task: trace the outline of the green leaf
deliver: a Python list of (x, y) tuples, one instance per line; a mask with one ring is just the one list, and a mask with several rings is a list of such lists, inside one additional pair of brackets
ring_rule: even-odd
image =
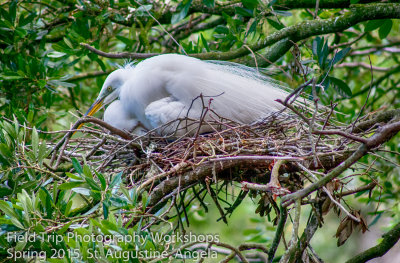
[(39, 147), (38, 158), (38, 162), (41, 163), (42, 163), (43, 159), (49, 155), (52, 149), (51, 148), (47, 149), (47, 144), (44, 142), (42, 142)]
[(216, 1), (212, 0), (203, 0), (204, 5), (208, 7), (209, 8), (214, 8), (215, 3), (214, 2)]
[(67, 55), (68, 54), (61, 52), (57, 51), (53, 51), (49, 53), (48, 52), (47, 57), (53, 58), (57, 58), (62, 57)]
[(83, 170), (79, 162), (76, 158), (72, 157), (71, 159), (73, 166), (75, 170), (78, 174), (82, 174), (83, 172)]
[(226, 26), (222, 25), (218, 25), (215, 29), (215, 32), (219, 34), (229, 34), (229, 30)]
[(14, 24), (14, 22), (16, 19), (17, 3), (17, 1), (13, 0), (15, 1), (12, 1), (9, 7), (9, 14), (10, 22)]
[(88, 165), (85, 164), (83, 167), (83, 174), (88, 178), (93, 178), (93, 175)]
[(101, 189), (95, 181), (91, 178), (86, 177), (85, 179), (88, 184), (91, 188), (92, 189), (96, 191), (99, 191), (100, 193)]
[(255, 19), (254, 20), (251, 24), (247, 32), (246, 33), (246, 37), (251, 34), (256, 32), (258, 21), (259, 20)]
[(55, 87), (61, 86), (63, 87), (72, 88), (76, 86), (76, 84), (72, 83), (65, 82), (58, 80), (49, 80), (48, 83), (49, 84)]
[(15, 73), (8, 72), (6, 73), (0, 74), (0, 79), (9, 80), (16, 80), (23, 79), (24, 77), (19, 75)]
[(318, 57), (321, 49), (321, 42), (323, 42), (321, 37), (317, 36), (319, 37), (317, 37), (313, 40), (312, 47), (312, 51), (314, 56)]
[(355, 4), (359, 2), (361, 0), (350, 0), (351, 5), (352, 4)]
[(343, 81), (337, 78), (329, 76), (330, 81), (333, 85), (335, 89), (336, 90), (337, 90), (340, 95), (344, 97), (348, 98), (352, 96), (352, 92), (348, 85)]
[(252, 10), (240, 7), (235, 7), (235, 13), (238, 15), (245, 17), (251, 17), (253, 16), (253, 12)]
[(121, 177), (123, 172), (118, 173), (117, 175), (115, 175), (110, 184), (109, 187), (110, 188), (112, 189), (113, 188), (121, 183)]
[(5, 214), (11, 218), (18, 218), (18, 216), (15, 212), (13, 208), (5, 201), (4, 200), (0, 200), (0, 210), (4, 212)]
[(318, 57), (318, 61), (321, 68), (324, 69), (326, 68), (326, 62), (329, 54), (328, 41), (326, 41), (319, 53)]
[(32, 150), (36, 159), (37, 159), (38, 155), (39, 141), (38, 134), (36, 128), (34, 127), (32, 131)]
[(348, 47), (346, 48), (345, 48), (336, 53), (335, 57), (334, 58), (333, 65), (337, 63), (342, 60), (345, 56), (351, 49), (352, 48)]
[(71, 173), (67, 172), (65, 174), (70, 178), (74, 180), (78, 180), (80, 181), (83, 179), (81, 177)]
[(259, 3), (258, 1), (260, 0), (241, 0), (242, 3), (244, 7), (249, 9), (253, 9), (257, 8), (257, 7)]
[(77, 188), (73, 188), (72, 191), (86, 196), (90, 196), (90, 192), (91, 192), (89, 189), (81, 187), (75, 187)]
[(108, 202), (103, 202), (103, 213), (104, 219), (107, 219), (108, 217), (109, 210), (109, 206)]
[(269, 2), (267, 6), (270, 7), (274, 5), (277, 1), (278, 0), (273, 0)]
[(96, 211), (97, 211), (98, 207), (100, 206), (101, 202), (98, 203), (87, 212), (82, 215), (86, 216), (89, 215)]
[(99, 65), (104, 73), (105, 71), (106, 73), (106, 69), (107, 70), (105, 65), (101, 59), (97, 58), (96, 61)]
[(8, 195), (12, 194), (13, 190), (11, 188), (3, 186), (0, 186), (0, 198), (3, 198)]
[(11, 217), (11, 222), (17, 227), (21, 229), (24, 229), (25, 228), (19, 220), (15, 217), (13, 217), (12, 219)]
[(267, 19), (268, 23), (276, 29), (279, 30), (285, 27), (285, 26), (280, 23), (275, 21), (275, 20), (268, 18)]
[(181, 4), (177, 7), (181, 6), (181, 11), (178, 13), (173, 14), (171, 20), (171, 24), (175, 24), (185, 18), (189, 10), (192, 0), (188, 0), (190, 1), (185, 1), (181, 2)]
[(69, 226), (74, 222), (70, 221), (57, 231), (57, 234), (61, 235), (67, 231), (69, 227)]
[(386, 21), (381, 19), (382, 20), (371, 20), (366, 23), (364, 31), (367, 32), (373, 31), (374, 30), (378, 28), (383, 25), (383, 23)]
[(106, 180), (104, 176), (102, 174), (95, 171), (95, 173), (99, 179), (100, 183), (101, 183), (101, 187), (103, 191), (106, 189)]
[(15, 33), (17, 33), (20, 38), (24, 38), (28, 33), (28, 31), (22, 28), (19, 27), (15, 29)]
[(70, 49), (74, 49), (74, 47), (68, 38), (64, 37), (63, 39), (66, 44)]
[(20, 16), (18, 25), (21, 27), (22, 27), (32, 22), (37, 15), (35, 12), (33, 12), (31, 13), (25, 17), (24, 17), (22, 13), (21, 16)]
[(201, 40), (203, 45), (207, 51), (208, 52), (210, 52), (210, 49), (207, 42), (204, 37), (202, 33), (200, 33)]
[(138, 16), (148, 16), (148, 12), (152, 9), (152, 5), (150, 4), (146, 5), (142, 5), (137, 8), (135, 12), (135, 15)]
[(69, 183), (64, 183), (59, 186), (59, 189), (62, 190), (66, 190), (70, 189), (75, 188), (82, 185), (84, 183), (80, 182), (67, 182)]
[(273, 13), (275, 13), (277, 15), (288, 17), (292, 16), (292, 13), (287, 11), (278, 10), (274, 10)]
[(380, 39), (385, 39), (388, 35), (390, 32), (392, 28), (393, 24), (392, 20), (388, 19), (382, 24), (382, 25), (379, 29), (379, 35)]
[(71, 208), (73, 204), (73, 200), (72, 200), (68, 201), (68, 202), (65, 208), (64, 213), (65, 216), (68, 216), (71, 210)]

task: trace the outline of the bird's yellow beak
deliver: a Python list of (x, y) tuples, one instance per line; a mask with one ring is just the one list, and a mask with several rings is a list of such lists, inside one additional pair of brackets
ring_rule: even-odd
[[(93, 103), (85, 114), (84, 116), (91, 116), (95, 114), (103, 105), (103, 100), (104, 102), (105, 97), (102, 97), (98, 99)], [(77, 128), (78, 129), (80, 129), (83, 125), (84, 124), (80, 124)], [(75, 132), (72, 134), (75, 134), (76, 130)]]
[(103, 97), (99, 99), (94, 102), (85, 114), (84, 116), (91, 116), (95, 114), (103, 105), (103, 100), (104, 102), (105, 97)]

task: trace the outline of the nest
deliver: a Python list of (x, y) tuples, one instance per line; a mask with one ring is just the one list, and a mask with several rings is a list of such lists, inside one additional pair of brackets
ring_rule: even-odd
[[(283, 160), (287, 162), (280, 170), (287, 174), (283, 180), (284, 187), (294, 191), (300, 189), (303, 185), (301, 177), (297, 184), (293, 185), (293, 177), (298, 178), (299, 167), (292, 164), (300, 164), (303, 168), (315, 170), (323, 168), (327, 171), (355, 150), (356, 145), (351, 139), (335, 134), (315, 134), (312, 130), (322, 130), (333, 127), (337, 130), (346, 128), (338, 123), (330, 120), (333, 110), (328, 109), (310, 114), (307, 109), (291, 108), (296, 113), (280, 112), (269, 116), (261, 121), (248, 125), (239, 124), (229, 120), (221, 119), (217, 115), (211, 116), (212, 122), (190, 120), (192, 136), (164, 137), (157, 136), (157, 131), (151, 131), (141, 136), (133, 136), (129, 139), (124, 139), (112, 134), (101, 126), (107, 126), (97, 119), (95, 127), (80, 130), (86, 136), (66, 141), (61, 148), (62, 153), (57, 155), (58, 165), (64, 161), (71, 162), (71, 158), (84, 159), (87, 163), (98, 171), (108, 173), (116, 173), (123, 172), (124, 177), (129, 179), (129, 186), (152, 191), (159, 190), (159, 195), (168, 195), (172, 196), (171, 191), (176, 193), (177, 179), (179, 186), (183, 189), (208, 180), (215, 182), (219, 180), (240, 181), (268, 183), (273, 165), (278, 160)], [(199, 134), (201, 124), (213, 126), (215, 131), (205, 134)], [(174, 179), (176, 183), (171, 183), (172, 187), (168, 187), (167, 183)], [(94, 122), (91, 117), (87, 122)], [(53, 161), (57, 159), (54, 154)]]

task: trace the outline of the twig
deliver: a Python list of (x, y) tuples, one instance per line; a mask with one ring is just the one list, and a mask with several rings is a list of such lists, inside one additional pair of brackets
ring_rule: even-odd
[(364, 186), (359, 187), (353, 190), (344, 191), (340, 193), (336, 194), (340, 197), (341, 197), (345, 196), (350, 195), (364, 191), (371, 190), (377, 186), (377, 184), (376, 182), (372, 182)]
[(342, 163), (336, 167), (324, 177), (318, 181), (307, 187), (294, 193), (282, 197), (282, 205), (286, 207), (295, 201), (296, 199), (305, 197), (312, 192), (318, 189), (340, 175), (348, 168), (366, 154), (369, 150), (374, 148), (378, 146), (384, 142), (389, 140), (396, 134), (400, 131), (400, 121), (394, 123), (385, 125), (380, 131), (376, 133), (370, 138), (366, 139), (366, 143), (361, 145), (353, 154)]
[(306, 159), (301, 157), (281, 156), (261, 156), (253, 155), (249, 156), (243, 155), (238, 155), (240, 156), (224, 157), (217, 157), (209, 159), (209, 161), (214, 162), (228, 161), (239, 160), (276, 160), (295, 161), (302, 161)]
[(281, 238), (283, 234), (284, 228), (286, 222), (287, 216), (287, 211), (285, 207), (281, 206), (280, 209), (279, 219), (277, 227), (275, 233), (275, 235), (270, 248), (268, 252), (268, 262), (271, 263), (273, 260)]
[(110, 53), (104, 52), (93, 47), (88, 44), (84, 43), (80, 43), (81, 46), (85, 48), (94, 53), (103, 57), (118, 59), (144, 59), (159, 55), (162, 53), (136, 53), (128, 52)]
[(279, 99), (276, 100), (276, 101), (281, 104), (285, 106), (291, 110), (295, 113), (308, 125), (310, 124), (310, 120), (307, 118), (302, 114), (295, 108), (290, 104), (286, 103)]
[(357, 136), (340, 130), (315, 130), (311, 133), (315, 134), (324, 135), (339, 135), (353, 140), (358, 142), (365, 143), (363, 144), (367, 143), (368, 139), (360, 137)]
[(228, 222), (226, 218), (225, 214), (221, 206), (218, 201), (218, 197), (212, 189), (209, 184), (209, 180), (206, 180), (205, 185), (206, 183), (207, 190), (209, 194), (212, 198), (220, 214), (222, 219), (225, 224), (228, 224)]
[(368, 56), (370, 64), (371, 78), (370, 87), (365, 101), (357, 116), (356, 120), (353, 122), (353, 126), (352, 127), (351, 132), (353, 132), (355, 125), (356, 124), (364, 109), (368, 101), (373, 85), (373, 74), (372, 63), (370, 57), (371, 56)]
[(295, 203), (295, 208), (294, 206), (295, 212), (295, 217), (293, 222), (292, 237), (291, 242), (289, 247), (281, 258), (279, 262), (282, 263), (287, 263), (291, 255), (295, 253), (298, 241), (298, 232), (300, 220), (301, 205), (301, 201), (299, 198)]
[[(149, 11), (147, 8), (144, 8), (148, 15), (159, 25), (166, 34), (168, 34), (168, 35), (182, 51), (183, 53), (187, 55), (186, 51), (184, 49), (175, 39), (164, 27)], [(135, 0), (134, 1), (140, 6), (144, 6), (141, 3)]]
[[(322, 188), (327, 195), (333, 203), (337, 205), (348, 217), (355, 221), (359, 223), (361, 222), (361, 220), (353, 215), (349, 212), (337, 201), (334, 198), (329, 191), (324, 185)], [(297, 164), (298, 166), (310, 175), (315, 179), (318, 180), (318, 178), (308, 169), (302, 165), (298, 163)]]
[(335, 66), (337, 67), (341, 67), (358, 68), (362, 68), (371, 69), (375, 71), (384, 72), (388, 71), (393, 69), (395, 67), (386, 68), (382, 67), (370, 66), (369, 64), (361, 62), (345, 62)]
[(287, 106), (288, 102), (289, 102), (290, 98), (297, 94), (301, 93), (304, 88), (305, 88), (315, 80), (313, 78), (311, 79), (306, 82), (302, 84), (293, 91), (287, 96), (282, 104), (286, 106)]

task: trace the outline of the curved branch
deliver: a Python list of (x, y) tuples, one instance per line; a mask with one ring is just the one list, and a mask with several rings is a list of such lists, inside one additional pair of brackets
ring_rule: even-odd
[(280, 209), (279, 220), (273, 241), (269, 251), (268, 252), (268, 262), (272, 262), (274, 258), (275, 254), (280, 242), (281, 238), (283, 234), (284, 228), (287, 218), (287, 209), (281, 206)]
[[(322, 20), (305, 21), (289, 27), (284, 28), (270, 35), (264, 40), (258, 43), (252, 45), (246, 46), (227, 52), (212, 52), (197, 54), (191, 54), (191, 56), (201, 59), (226, 60), (230, 60), (242, 57), (248, 55), (251, 50), (256, 51), (272, 45), (283, 39), (287, 39), (296, 42), (313, 36), (337, 32), (345, 30), (353, 26), (358, 23), (365, 21), (379, 19), (400, 18), (400, 4), (394, 3), (378, 3), (380, 4), (360, 5), (355, 5), (351, 7), (349, 11), (338, 17)], [(151, 54), (131, 53), (127, 52), (117, 53), (107, 53), (96, 49), (87, 44), (80, 44), (95, 53), (102, 56), (112, 58), (127, 58), (131, 59), (140, 58), (147, 58), (156, 55), (155, 53)]]
[(158, 55), (162, 54), (160, 53), (136, 53), (126, 52), (114, 53), (110, 53), (104, 52), (93, 47), (88, 44), (84, 43), (80, 43), (80, 45), (84, 47), (90, 51), (100, 56), (109, 58), (122, 59), (126, 58), (133, 59), (144, 59), (152, 57)]
[[(398, 74), (396, 73), (400, 72), (400, 66), (398, 66), (393, 68), (392, 68), (388, 71), (382, 76), (375, 80), (372, 84), (372, 86), (377, 86), (382, 82), (393, 75), (394, 74)], [(353, 99), (355, 97), (363, 94), (369, 91), (371, 84), (368, 84), (359, 91), (353, 94), (351, 98)]]
[(364, 68), (369, 70), (372, 68), (372, 70), (377, 71), (385, 72), (391, 70), (395, 68), (395, 67), (386, 68), (382, 67), (372, 66), (372, 67), (368, 64), (363, 62), (345, 62), (335, 66), (341, 68), (341, 67), (356, 68)]
[(97, 71), (85, 73), (79, 74), (74, 76), (67, 80), (70, 82), (77, 82), (85, 79), (92, 78), (100, 76), (102, 76), (110, 74), (112, 71), (111, 70), (107, 71)]
[(373, 114), (374, 117), (368, 120), (363, 121), (358, 124), (354, 127), (354, 132), (359, 133), (359, 132), (363, 132), (368, 130), (376, 124), (383, 123), (387, 123), (392, 120), (400, 117), (400, 109), (393, 109), (395, 110), (390, 110), (385, 112), (374, 115)]
[[(311, 8), (315, 8), (318, 1), (319, 0), (277, 0), (274, 4), (274, 9), (282, 10), (295, 9)], [(320, 0), (318, 6), (320, 9), (341, 8), (347, 8), (351, 5), (351, 1), (349, 0)], [(364, 4), (374, 2), (378, 2), (375, 0), (362, 0), (358, 3), (360, 4)]]
[(400, 238), (400, 223), (396, 224), (391, 230), (383, 235), (383, 239), (380, 244), (377, 245), (363, 252), (348, 260), (346, 263), (363, 263), (368, 261), (374, 258), (380, 257), (387, 253), (399, 240)]
[(392, 137), (400, 131), (400, 121), (394, 123), (385, 125), (377, 132), (372, 136), (370, 138), (366, 139), (366, 143), (362, 144), (351, 156), (335, 168), (325, 176), (323, 178), (307, 187), (292, 194), (289, 194), (283, 197), (282, 198), (282, 205), (286, 207), (291, 204), (297, 199), (302, 198), (315, 191), (321, 187), (325, 185), (333, 179), (337, 177), (341, 174), (352, 165), (368, 153), (369, 150), (374, 148), (385, 142), (389, 141)]

